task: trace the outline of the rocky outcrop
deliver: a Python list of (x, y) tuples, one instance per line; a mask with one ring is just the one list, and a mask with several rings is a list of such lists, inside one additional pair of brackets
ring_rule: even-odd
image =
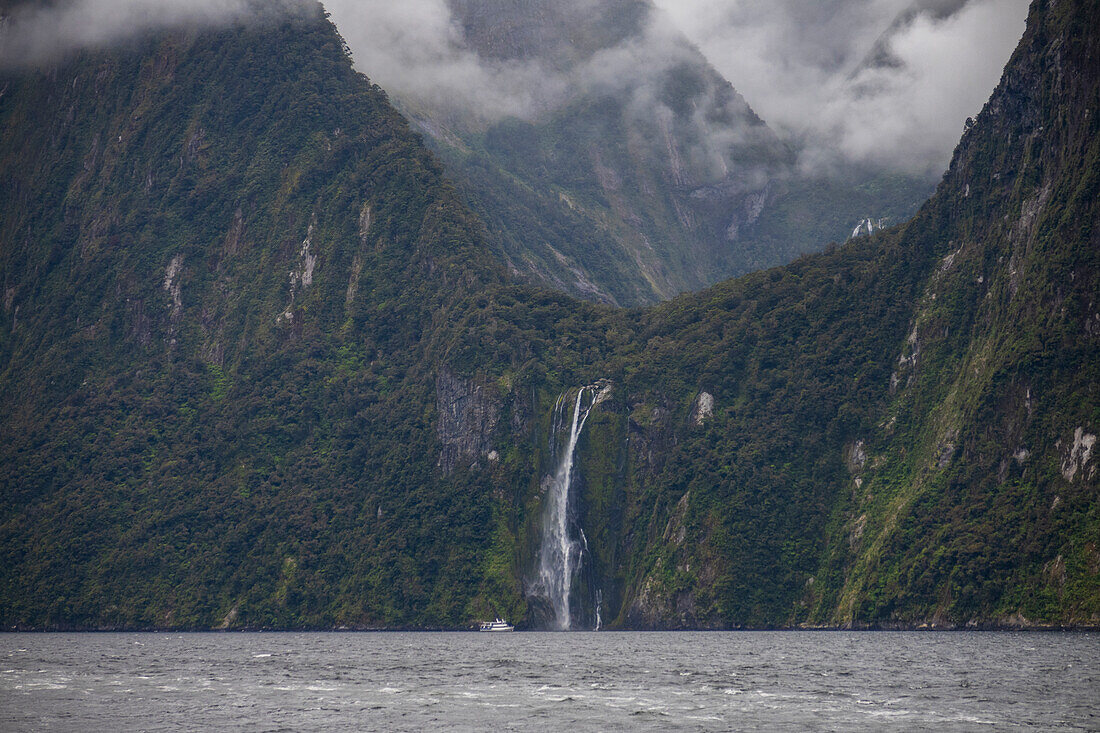
[(1079, 427), (1075, 430), (1073, 442), (1062, 461), (1061, 470), (1063, 476), (1067, 482), (1072, 482), (1079, 472), (1086, 480), (1091, 480), (1095, 473), (1096, 469), (1095, 465), (1089, 466), (1093, 448), (1096, 442), (1096, 435), (1085, 432), (1083, 428)]
[(276, 323), (289, 322), (294, 321), (294, 309), (296, 297), (313, 283), (314, 272), (318, 262), (318, 256), (311, 251), (315, 229), (317, 225), (316, 215), (313, 215), (299, 253), (297, 267), (291, 271), (289, 276), (290, 292), (290, 301), (287, 307), (276, 319)]
[(436, 380), (438, 420), (437, 433), (440, 444), (440, 454), (437, 465), (448, 475), (465, 462), (475, 463), (492, 452), (492, 437), (500, 419), (500, 404), (496, 396), (487, 388), (457, 377), (446, 368), (441, 368)]
[(693, 406), (691, 417), (691, 423), (697, 427), (701, 427), (707, 420), (713, 416), (715, 401), (713, 395), (704, 391), (699, 394)]

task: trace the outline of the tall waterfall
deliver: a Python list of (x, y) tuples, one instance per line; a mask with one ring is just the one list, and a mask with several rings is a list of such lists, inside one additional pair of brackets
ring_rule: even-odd
[(551, 441), (557, 463), (555, 472), (547, 489), (542, 526), (542, 542), (539, 552), (538, 577), (533, 590), (548, 601), (553, 618), (551, 622), (558, 630), (569, 630), (572, 626), (570, 596), (574, 578), (580, 568), (587, 545), (583, 532), (578, 526), (572, 533), (574, 523), (572, 493), (577, 443), (591, 411), (610, 394), (610, 386), (602, 384), (582, 388), (578, 391), (573, 409), (568, 437), (563, 446), (559, 441), (559, 435), (562, 431), (566, 396), (561, 394), (555, 407)]

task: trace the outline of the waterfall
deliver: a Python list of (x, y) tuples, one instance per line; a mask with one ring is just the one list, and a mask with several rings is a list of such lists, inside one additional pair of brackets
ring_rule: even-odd
[[(587, 540), (578, 526), (575, 535), (571, 534), (572, 506), (572, 490), (577, 443), (592, 409), (602, 402), (611, 391), (607, 384), (580, 388), (576, 396), (567, 442), (552, 454), (557, 462), (555, 472), (547, 488), (542, 526), (542, 542), (539, 552), (538, 575), (534, 588), (535, 594), (545, 598), (551, 609), (553, 627), (563, 631), (571, 629), (570, 597), (573, 580), (578, 571), (587, 548)], [(551, 440), (553, 449), (559, 447), (558, 439), (563, 422), (566, 401), (563, 393), (555, 406)]]

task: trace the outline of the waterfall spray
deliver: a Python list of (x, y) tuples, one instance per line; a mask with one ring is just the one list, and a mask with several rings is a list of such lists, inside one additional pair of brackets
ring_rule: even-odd
[[(577, 393), (567, 442), (556, 454), (557, 466), (546, 495), (542, 529), (543, 533), (539, 555), (538, 576), (535, 587), (537, 595), (545, 596), (553, 613), (552, 625), (559, 630), (571, 629), (570, 598), (573, 579), (579, 569), (586, 547), (586, 540), (578, 527), (579, 540), (570, 535), (570, 526), (574, 467), (578, 440), (591, 411), (609, 395), (610, 387), (606, 385), (582, 387)], [(555, 406), (552, 440), (556, 446), (558, 433), (563, 421), (564, 393)]]

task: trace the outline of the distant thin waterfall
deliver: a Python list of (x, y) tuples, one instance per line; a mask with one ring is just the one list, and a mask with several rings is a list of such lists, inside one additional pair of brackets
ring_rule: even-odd
[(606, 398), (610, 388), (606, 386), (582, 387), (578, 392), (573, 409), (568, 437), (563, 445), (558, 441), (564, 419), (565, 395), (560, 396), (555, 406), (551, 440), (556, 469), (546, 493), (536, 591), (537, 595), (545, 597), (552, 612), (552, 625), (559, 630), (568, 630), (572, 627), (570, 597), (574, 577), (580, 567), (587, 544), (582, 531), (577, 527), (576, 536), (571, 535), (572, 507), (572, 492), (577, 443), (592, 409)]

